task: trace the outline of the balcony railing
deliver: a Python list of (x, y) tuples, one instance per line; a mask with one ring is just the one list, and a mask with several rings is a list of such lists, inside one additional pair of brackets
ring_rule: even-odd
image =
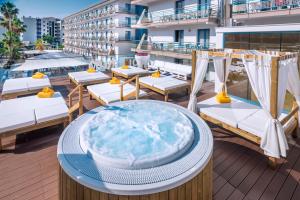
[(191, 50), (201, 50), (213, 48), (215, 47), (215, 44), (208, 43), (210, 42), (208, 41), (200, 43), (178, 42), (144, 42), (141, 46), (141, 50), (158, 51), (165, 51), (177, 53), (189, 54), (193, 51)]
[(288, 10), (298, 8), (300, 8), (300, 0), (264, 0), (252, 2), (248, 2), (245, 0), (235, 0), (234, 2), (233, 0), (233, 5), (232, 10), (233, 14), (234, 14), (255, 13), (269, 11), (284, 10)]
[(182, 21), (182, 22), (190, 20), (195, 20), (207, 18), (216, 18), (217, 14), (217, 7), (213, 5), (203, 5), (199, 6), (195, 5), (188, 6), (183, 9), (172, 10), (168, 10), (152, 12), (145, 12), (144, 15), (140, 21), (142, 25), (145, 25), (153, 23), (159, 23), (164, 24), (162, 23), (178, 22)]

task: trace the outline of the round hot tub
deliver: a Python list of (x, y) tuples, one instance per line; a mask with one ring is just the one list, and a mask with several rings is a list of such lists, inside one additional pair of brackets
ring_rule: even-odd
[(60, 185), (61, 199), (65, 199), (70, 195), (77, 199), (88, 199), (92, 194), (103, 198), (110, 197), (116, 199), (127, 199), (143, 197), (145, 199), (153, 197), (157, 199), (183, 199), (192, 196), (196, 199), (212, 199), (212, 164), (211, 160), (213, 141), (210, 129), (200, 117), (182, 107), (173, 104), (157, 101), (139, 100), (137, 101), (128, 101), (115, 103), (105, 107), (100, 107), (90, 111), (74, 121), (66, 128), (59, 141), (58, 148), (58, 158), (61, 167), (60, 174)]

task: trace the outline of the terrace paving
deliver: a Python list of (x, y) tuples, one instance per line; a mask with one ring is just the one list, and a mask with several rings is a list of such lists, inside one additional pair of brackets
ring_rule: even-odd
[[(213, 191), (214, 199), (218, 200), (229, 199), (249, 199), (253, 200), (258, 199), (270, 200), (274, 199), (295, 200), (300, 200), (300, 139), (294, 140), (289, 138), (290, 150), (286, 159), (282, 159), (276, 171), (268, 168), (266, 159), (262, 152), (258, 146), (217, 127), (210, 125), (213, 131), (214, 139), (214, 152), (213, 157), (214, 169), (213, 178), (214, 186)], [(59, 126), (40, 130), (17, 136), (15, 145), (15, 137), (4, 139), (5, 149), (0, 154), (0, 200), (39, 200), (58, 199), (58, 163), (56, 157), (56, 150), (58, 140), (63, 128)], [(69, 92), (73, 88), (65, 78), (50, 79), (55, 90), (59, 91), (66, 97)], [(213, 84), (209, 83), (205, 83), (198, 100), (205, 99), (213, 95)], [(170, 101), (179, 105), (186, 106), (189, 98), (180, 94), (170, 95)], [(94, 100), (90, 100), (85, 92), (84, 105), (86, 111), (100, 105)], [(163, 97), (154, 93), (150, 92), (149, 99), (163, 100)], [(237, 84), (240, 89), (246, 88), (241, 84)], [(239, 88), (229, 88), (235, 90)]]

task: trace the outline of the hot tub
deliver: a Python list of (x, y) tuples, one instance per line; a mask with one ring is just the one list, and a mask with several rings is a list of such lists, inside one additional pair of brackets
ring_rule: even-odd
[(137, 101), (128, 101), (115, 103), (105, 107), (99, 107), (85, 114), (71, 123), (65, 130), (61, 136), (58, 145), (58, 159), (60, 163), (60, 199), (67, 199), (71, 195), (73, 199), (88, 199), (93, 195), (100, 199), (108, 197), (115, 199), (168, 199), (187, 199), (193, 196), (194, 199), (212, 199), (212, 164), (211, 159), (213, 144), (212, 134), (206, 123), (197, 116), (184, 108), (170, 103), (147, 100), (139, 100)]

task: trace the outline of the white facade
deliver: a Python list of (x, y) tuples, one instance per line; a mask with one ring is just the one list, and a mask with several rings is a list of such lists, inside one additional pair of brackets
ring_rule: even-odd
[(121, 57), (131, 54), (130, 50), (134, 47), (132, 42), (137, 37), (136, 30), (131, 28), (131, 19), (136, 17), (137, 13), (137, 7), (130, 4), (130, 0), (109, 0), (80, 11), (64, 19), (64, 41), (65, 51), (71, 52), (91, 57), (96, 61), (105, 64), (108, 68), (114, 66), (116, 62), (120, 62)]
[(43, 35), (50, 35), (54, 37), (55, 43), (60, 44), (61, 42), (61, 20), (57, 18), (52, 17), (40, 18), (27, 17), (23, 17), (23, 21), (27, 28), (26, 27), (26, 32), (23, 33), (22, 36), (24, 42), (28, 42), (33, 44), (36, 40), (42, 38)]
[(22, 35), (22, 38), (23, 42), (32, 43), (34, 43), (37, 39), (37, 31), (38, 33), (37, 24), (37, 20), (36, 18), (28, 17), (23, 17), (23, 21), (25, 26), (26, 26), (26, 33), (25, 31)]

